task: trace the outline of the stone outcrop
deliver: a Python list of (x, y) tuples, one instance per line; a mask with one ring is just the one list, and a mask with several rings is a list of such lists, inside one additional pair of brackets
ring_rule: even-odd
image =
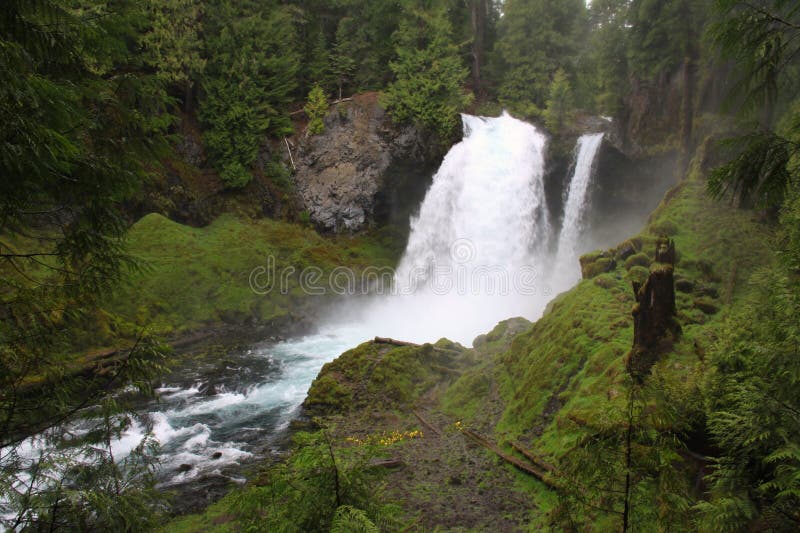
[[(396, 201), (400, 197), (411, 205), (418, 205), (431, 178), (434, 166), (439, 156), (435, 145), (412, 126), (398, 126), (393, 124), (374, 93), (367, 93), (333, 106), (325, 119), (325, 129), (322, 134), (302, 137), (293, 155), (296, 168), (294, 182), (302, 206), (308, 213), (311, 221), (322, 230), (340, 233), (356, 231), (377, 222), (385, 222), (390, 209), (398, 208)], [(399, 189), (410, 194), (397, 194)]]
[(632, 282), (636, 301), (632, 313), (634, 320), (634, 333), (633, 346), (625, 364), (629, 373), (634, 379), (641, 381), (649, 374), (652, 367), (657, 361), (660, 354), (668, 348), (680, 333), (681, 329), (676, 317), (675, 287), (673, 274), (674, 270), (675, 250), (673, 240), (662, 237), (657, 243), (655, 252), (656, 262), (651, 265), (649, 277), (643, 284)]

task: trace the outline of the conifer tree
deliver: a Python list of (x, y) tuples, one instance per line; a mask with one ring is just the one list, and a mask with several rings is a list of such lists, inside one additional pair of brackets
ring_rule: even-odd
[(141, 38), (147, 63), (156, 69), (158, 76), (168, 83), (182, 88), (184, 92), (184, 105), (187, 109), (191, 106), (193, 90), (204, 70), (207, 61), (202, 56), (202, 23), (203, 9), (199, 0), (146, 0), (145, 4), (148, 28)]
[(571, 86), (566, 74), (562, 68), (556, 71), (551, 84), (549, 94), (546, 104), (545, 117), (545, 123), (551, 132), (556, 133), (560, 133), (570, 120), (572, 108), (574, 104)]
[(321, 134), (324, 130), (324, 119), (329, 107), (328, 101), (323, 89), (319, 84), (315, 84), (308, 96), (308, 99), (304, 109), (309, 119), (307, 134), (314, 135)]
[(209, 12), (209, 30), (213, 33), (206, 40), (207, 53), (211, 59), (207, 67), (204, 84), (205, 98), (201, 103), (199, 115), (205, 127), (204, 140), (211, 160), (226, 185), (232, 188), (242, 187), (251, 180), (251, 168), (267, 134), (283, 135), (291, 132), (291, 122), (287, 114), (287, 108), (297, 84), (300, 61), (291, 14), (275, 3), (269, 11), (246, 5), (240, 8), (220, 0)]
[(469, 71), (463, 64), (452, 38), (452, 32), (445, 7), (438, 4), (425, 10), (423, 1), (410, 0), (404, 3), (404, 14), (395, 36), (397, 59), (389, 64), (396, 78), (388, 87), (385, 97), (385, 104), (397, 121), (414, 121), (437, 133), (442, 140), (450, 139), (458, 124), (458, 115), (471, 100), (472, 96), (463, 89)]
[[(110, 442), (131, 424), (123, 398), (114, 396), (116, 389), (131, 385), (144, 393), (162, 367), (163, 348), (144, 337), (118, 357), (105, 373), (74, 372), (75, 353), (89, 348), (78, 334), (98, 324), (98, 306), (135, 263), (125, 252), (123, 236), (128, 225), (118, 208), (147, 177), (145, 167), (155, 165), (163, 147), (165, 121), (161, 111), (170, 105), (160, 81), (146, 72), (134, 45), (142, 14), (137, 4), (120, 2), (111, 9), (104, 1), (64, 2), (46, 0), (8, 0), (0, 17), (0, 186), (0, 449), (0, 527), (12, 530), (51, 531), (63, 528), (90, 530), (141, 529), (154, 526), (153, 504), (157, 501), (152, 474), (152, 454), (146, 442), (123, 461), (111, 454)], [(63, 444), (73, 436), (64, 427), (81, 419), (86, 432), (72, 451)], [(39, 455), (29, 453), (34, 435), (43, 449)]]
[(578, 43), (586, 8), (583, 0), (508, 0), (503, 7), (504, 14), (499, 27), (499, 36), (495, 48), (502, 63), (502, 80), (498, 95), (503, 104), (527, 116), (536, 116), (545, 105), (553, 76), (559, 67), (568, 71), (576, 56)]

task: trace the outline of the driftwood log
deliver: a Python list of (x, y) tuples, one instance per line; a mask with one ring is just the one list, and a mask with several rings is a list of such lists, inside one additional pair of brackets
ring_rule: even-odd
[(372, 460), (369, 464), (371, 467), (382, 468), (398, 468), (404, 465), (403, 461), (398, 458), (389, 458), (385, 459), (376, 459)]
[[(376, 336), (373, 340), (373, 343), (390, 345), (400, 347), (421, 347), (424, 345), (395, 339)], [(432, 350), (443, 353), (458, 355), (462, 353), (460, 350), (437, 347), (429, 344)], [(457, 370), (439, 366), (436, 370), (447, 373), (460, 374)]]

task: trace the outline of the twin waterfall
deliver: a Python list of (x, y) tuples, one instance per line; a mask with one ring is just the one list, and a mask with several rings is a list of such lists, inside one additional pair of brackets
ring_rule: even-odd
[(489, 331), (498, 321), (515, 316), (537, 319), (552, 296), (570, 287), (579, 279), (578, 257), (590, 244), (582, 241), (593, 165), (604, 134), (583, 135), (578, 141), (573, 171), (565, 197), (563, 222), (554, 220), (547, 206), (544, 181), (546, 136), (530, 124), (505, 114), (496, 118), (463, 115), (464, 139), (449, 150), (416, 216), (411, 222), (411, 232), (405, 253), (395, 273), (395, 294), (372, 305), (361, 320), (381, 334), (418, 342), (432, 341), (445, 337), (469, 345), (476, 335)]

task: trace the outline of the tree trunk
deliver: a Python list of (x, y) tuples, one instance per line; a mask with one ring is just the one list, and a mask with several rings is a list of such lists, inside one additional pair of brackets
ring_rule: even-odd
[(470, 0), (471, 6), (471, 21), (473, 37), (472, 50), (472, 67), (473, 91), (477, 97), (481, 92), (481, 73), (485, 33), (486, 29), (487, 4), (487, 0)]

